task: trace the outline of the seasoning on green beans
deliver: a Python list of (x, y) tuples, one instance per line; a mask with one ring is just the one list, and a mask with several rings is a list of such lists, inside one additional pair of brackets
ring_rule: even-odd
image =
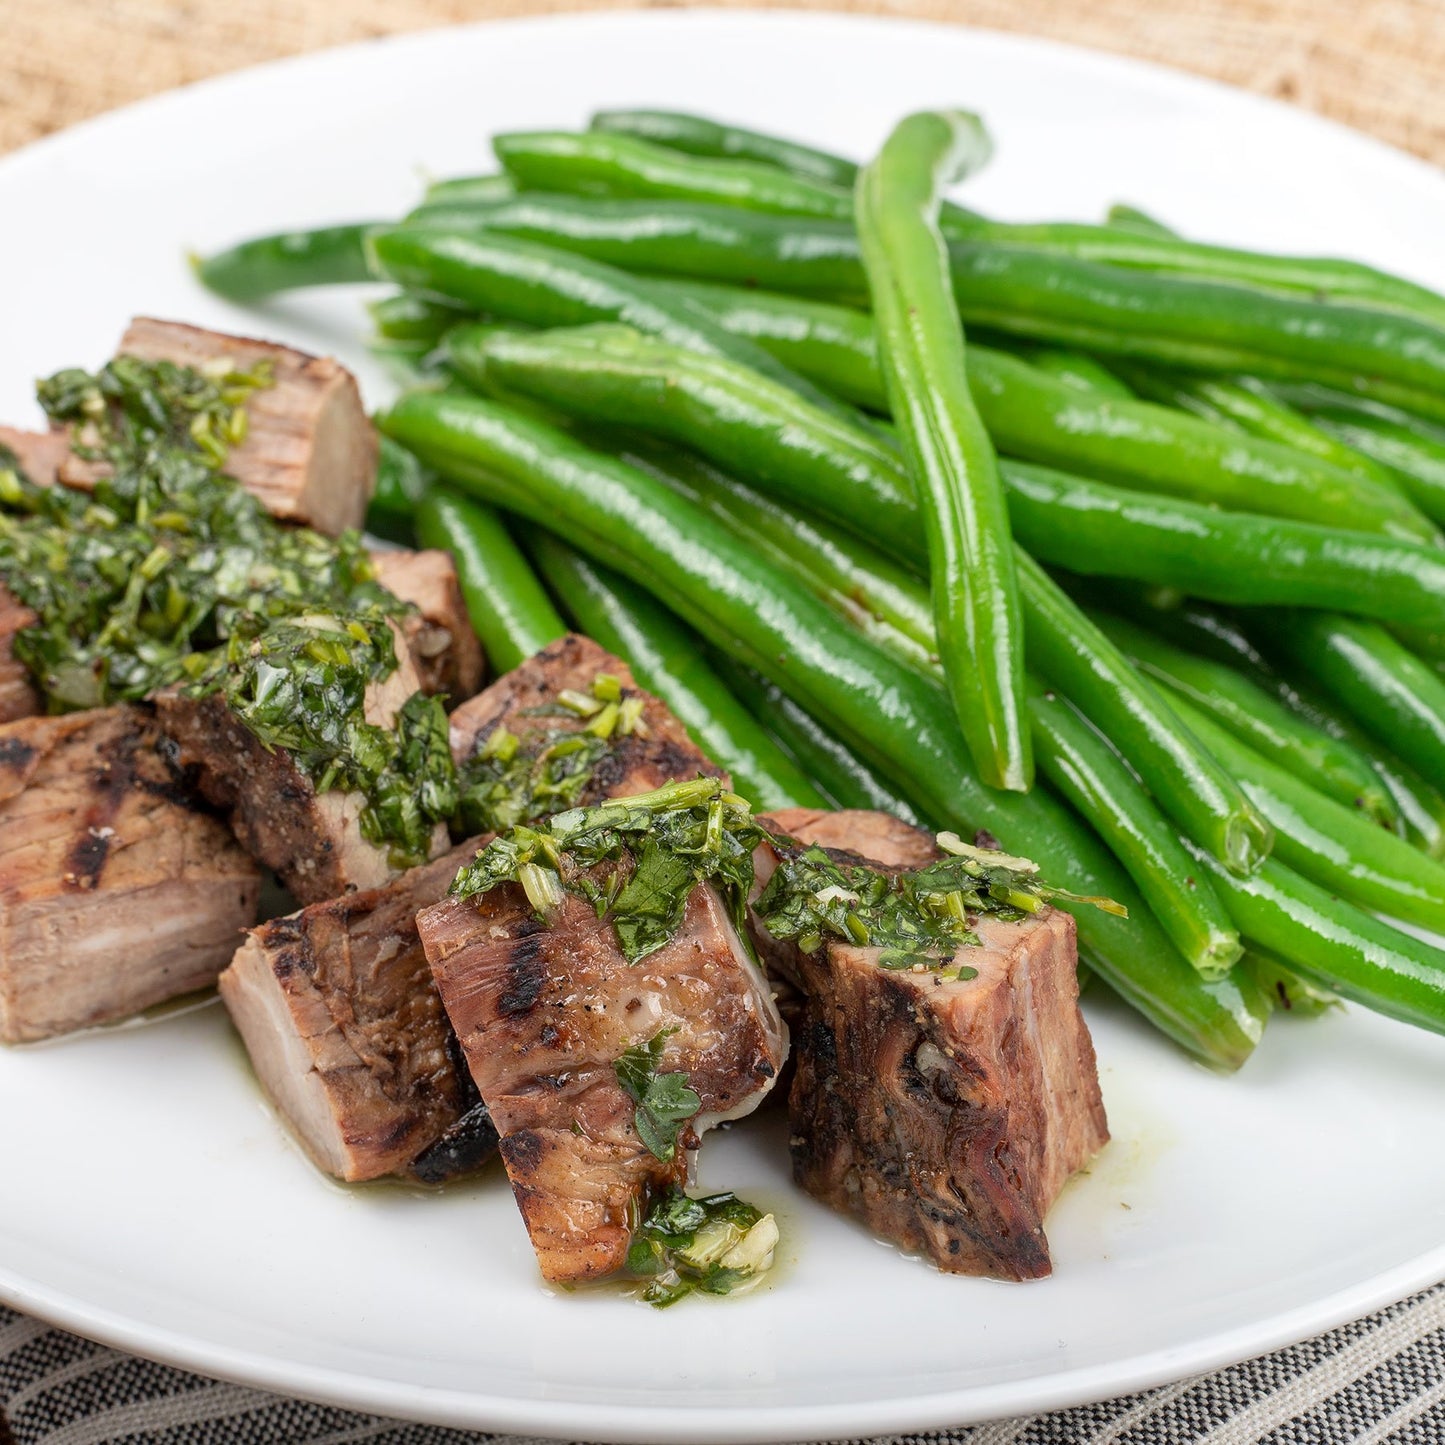
[(1445, 680), (1381, 627), (1361, 620), (1325, 613), (1285, 613), (1270, 621), (1268, 645), (1281, 651), (1331, 697), (1345, 706), (1368, 732), (1407, 762), (1434, 786), (1445, 789)]
[(923, 112), (902, 120), (856, 182), (856, 216), (878, 333), (880, 358), (892, 414), (917, 498), (927, 543), (938, 653), (965, 739), (983, 781), (992, 786), (1026, 792), (1033, 777), (1031, 734), (1025, 717), (1022, 625), (1007, 512), (992, 443), (970, 396), (963, 331), (951, 303), (946, 254), (937, 224), (942, 187), (976, 170), (991, 153), (986, 134), (976, 117), (958, 112)]
[(1093, 613), (1094, 620), (1142, 672), (1168, 689), (1177, 711), (1180, 699), (1192, 705), (1271, 763), (1338, 802), (1388, 827), (1400, 822), (1399, 807), (1359, 750), (1306, 722), (1237, 669), (1176, 647), (1144, 628), (1109, 613)]
[(443, 473), (482, 496), (562, 533), (576, 547), (609, 564), (625, 568), (696, 629), (783, 688), (926, 811), (969, 835), (982, 827), (1077, 891), (1115, 898), (1131, 911), (1127, 921), (1088, 908), (1077, 913), (1081, 951), (1119, 992), (1186, 1048), (1221, 1067), (1238, 1067), (1259, 1038), (1268, 1006), (1253, 979), (1237, 968), (1217, 983), (1202, 979), (1172, 947), (1131, 883), (1090, 833), (1038, 788), (1026, 795), (985, 789), (973, 774), (943, 688), (870, 648), (799, 585), (760, 561), (755, 552), (657, 481), (493, 402), (442, 392), (417, 392), (406, 396), (381, 418), (381, 427)]
[(700, 639), (664, 610), (637, 583), (581, 555), (543, 530), (532, 530), (526, 544), (544, 578), (580, 630), (629, 665), (637, 682), (664, 701), (702, 751), (731, 775), (733, 788), (759, 809), (827, 805), (826, 799), (797, 765), (738, 702), (702, 655)]
[(491, 669), (498, 673), (509, 671), (566, 633), (568, 629), (526, 559), (495, 512), (474, 498), (443, 485), (430, 488), (416, 508), (416, 537), (422, 545), (448, 551), (452, 555), (472, 626), (482, 643)]
[(312, 286), (366, 282), (373, 279), (364, 243), (373, 223), (356, 223), (257, 237), (205, 257), (195, 256), (191, 259), (197, 278), (209, 289), (233, 301), (254, 301), (282, 291)]

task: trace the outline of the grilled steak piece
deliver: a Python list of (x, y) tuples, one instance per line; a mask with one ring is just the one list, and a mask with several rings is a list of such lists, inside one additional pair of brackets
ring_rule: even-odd
[(610, 750), (597, 765), (583, 803), (657, 788), (670, 781), (703, 775), (723, 776), (722, 771), (706, 759), (665, 704), (639, 688), (626, 664), (584, 636), (573, 633), (551, 644), (450, 714), (451, 749), (459, 764), (470, 759), (499, 725), (505, 725), (526, 748), (529, 736), (554, 731), (582, 731), (589, 720), (557, 709), (556, 698), (564, 689), (586, 694), (599, 674), (610, 674), (621, 682), (623, 698), (642, 698), (641, 728), (627, 736), (614, 736)]
[(69, 438), (67, 432), (29, 432), (0, 425), (0, 451), (8, 450), (15, 458), (25, 476), (37, 486), (49, 486), (56, 482), (61, 467), (69, 454)]
[(260, 875), (220, 821), (199, 809), (160, 732), (143, 708), (119, 706), (60, 717), (32, 718), (0, 726), (0, 1040), (11, 1043), (41, 1039), (128, 1016), (151, 1005), (212, 984), (231, 955), (241, 932), (254, 922)]
[[(362, 838), (359, 820), (365, 804), (361, 794), (335, 791), (319, 794), (285, 751), (268, 749), (230, 710), (221, 694), (195, 699), (169, 689), (155, 699), (161, 725), (176, 743), (183, 766), (195, 769), (202, 794), (215, 806), (228, 812), (236, 837), (251, 855), (275, 872), (297, 899), (304, 903), (323, 901), (351, 891), (378, 887), (398, 875), (385, 848)], [(395, 635), (398, 666), (388, 677), (368, 687), (365, 700), (365, 719), (378, 726), (391, 727), (403, 703), (419, 688), (419, 679), (398, 630)], [(445, 826), (438, 823), (432, 837), (431, 854), (442, 851), (448, 842)]]
[(15, 657), (13, 649), (15, 634), (34, 624), (37, 619), (35, 612), (23, 604), (4, 586), (0, 584), (0, 724), (35, 715), (42, 710), (42, 699), (34, 686), (28, 669)]
[[(276, 344), (140, 316), (133, 320), (121, 340), (117, 352), (149, 361), (163, 360), (200, 369), (222, 357), (245, 369), (269, 360), (275, 384), (254, 392), (247, 401), (248, 431), (244, 441), (229, 452), (225, 468), (278, 519), (305, 524), (330, 535), (362, 526), (375, 481), (378, 442), (353, 375), (332, 358), (322, 358)], [(60, 481), (83, 488), (93, 485), (101, 465), (71, 455), (60, 465)]]
[[(706, 884), (693, 889), (677, 936), (633, 966), (620, 951), (614, 925), (570, 892), (549, 925), (540, 922), (519, 886), (506, 885), (470, 899), (447, 899), (420, 913), (417, 927), (476, 1085), (501, 1137), (501, 1153), (545, 1279), (561, 1283), (601, 1278), (623, 1266), (634, 1226), (654, 1193), (687, 1177), (686, 1147), (711, 1124), (751, 1113), (774, 1083), (786, 1051), (786, 1034), (766, 981), (740, 941), (716, 892)], [(613, 1066), (625, 1050), (654, 1040), (664, 1034), (659, 1073), (683, 1072), (702, 1103), (669, 1162), (654, 1156), (637, 1131), (634, 1100), (620, 1086)]]
[[(264, 1088), (319, 1166), (347, 1180), (362, 1180), (398, 1172), (435, 1184), (475, 1168), (494, 1152), (496, 1137), (443, 1011), (413, 923), (416, 910), (442, 899), (460, 862), (470, 859), (483, 838), (375, 890), (319, 903), (254, 930), (222, 980), (222, 992), (241, 1031)], [(527, 709), (553, 707), (557, 692), (570, 686), (585, 692), (599, 672), (611, 673), (633, 691), (626, 666), (584, 638), (570, 638), (521, 665), (452, 714), (453, 747), (463, 762), (482, 736), (505, 724), (526, 748), (531, 735), (578, 725), (573, 716), (529, 715)], [(654, 739), (617, 738), (614, 746), (627, 764), (620, 768), (605, 757), (579, 798), (583, 805), (600, 801), (614, 791), (637, 792), (671, 779), (657, 771), (669, 757), (686, 777), (711, 769), (660, 702), (644, 694), (643, 716)]]
[(445, 552), (433, 549), (418, 551), (399, 549), (371, 553), (378, 582), (396, 597), (413, 604), (418, 612), (400, 620), (401, 629), (424, 689), (431, 694), (444, 694), (453, 706), (473, 696), (481, 684), (484, 664), (481, 646), (471, 626), (452, 557)]
[[(794, 1035), (796, 1071), (790, 1093), (790, 1133), (795, 1177), (808, 1192), (908, 1250), (926, 1254), (941, 1270), (1019, 1280), (1046, 1276), (1052, 1267), (1042, 1219), (1063, 1185), (1109, 1139), (1091, 1038), (1078, 1006), (1074, 920), (1061, 910), (1047, 909), (1016, 923), (980, 914), (974, 927), (980, 944), (960, 949), (950, 965), (940, 970), (894, 971), (879, 966), (880, 950), (829, 942), (814, 955), (794, 954), (806, 1000), (803, 1022)], [(934, 857), (929, 837), (880, 814), (845, 812), (808, 819), (794, 812), (774, 816), (799, 842), (842, 843), (889, 866), (917, 867)], [(976, 976), (958, 981), (957, 964), (976, 970)]]
[(477, 1100), (434, 986), (415, 923), (418, 910), (443, 898), (457, 870), (476, 851), (473, 845), (459, 848), (380, 887), (312, 905), (253, 929), (220, 979), (220, 992), (241, 1034), (263, 1088), (318, 1166), (343, 1180), (361, 1181), (404, 1170), (414, 1157), (434, 1146)]

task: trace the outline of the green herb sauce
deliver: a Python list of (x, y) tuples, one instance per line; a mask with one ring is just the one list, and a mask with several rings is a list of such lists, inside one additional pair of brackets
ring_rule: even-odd
[(14, 654), (29, 670), (53, 713), (140, 699), (177, 684), (194, 696), (218, 693), (266, 747), (285, 749), (320, 793), (339, 787), (363, 794), (362, 835), (389, 848), (394, 867), (425, 860), (436, 823), (451, 818), (459, 789), (441, 703), (417, 693), (406, 701), (392, 729), (367, 723), (362, 707), (366, 687), (391, 675), (398, 665), (390, 622), (411, 610), (378, 584), (357, 532), (332, 539), (305, 528), (284, 527), (223, 468), (229, 450), (247, 435), (246, 399), (271, 382), (267, 367), (195, 369), (121, 356), (96, 373), (65, 370), (37, 385), (39, 400), (52, 421), (72, 427), (72, 452), (102, 471), (91, 494), (64, 486), (38, 487), (22, 476), (13, 456), (0, 458), (0, 579), (38, 618), (15, 637)]
[(694, 1292), (723, 1296), (755, 1285), (771, 1266), (779, 1235), (775, 1219), (727, 1192), (693, 1199), (677, 1187), (658, 1197), (634, 1232), (626, 1263), (627, 1273), (644, 1282), (639, 1298), (658, 1308), (665, 1308)]

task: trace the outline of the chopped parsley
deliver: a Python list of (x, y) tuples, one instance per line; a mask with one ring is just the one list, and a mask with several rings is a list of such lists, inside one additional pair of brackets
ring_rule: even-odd
[(626, 1262), (627, 1272), (646, 1282), (639, 1298), (658, 1308), (666, 1308), (692, 1292), (723, 1296), (754, 1286), (771, 1267), (779, 1235), (775, 1219), (727, 1192), (694, 1199), (675, 1187), (657, 1198), (634, 1234)]
[(247, 436), (247, 398), (272, 382), (266, 364), (240, 371), (223, 361), (199, 370), (120, 355), (95, 374), (68, 369), (38, 384), (39, 400), (53, 422), (71, 427), (71, 451), (97, 473), (93, 493), (64, 486), (39, 487), (23, 476), (13, 456), (0, 457), (0, 579), (38, 618), (15, 637), (14, 650), (55, 713), (141, 699), (176, 684), (195, 697), (218, 692), (266, 747), (286, 749), (319, 792), (339, 787), (363, 793), (362, 833), (401, 866), (427, 858), (433, 829), (456, 809), (457, 784), (440, 703), (416, 693), (389, 729), (365, 721), (365, 688), (395, 672), (397, 661), (390, 622), (411, 610), (378, 584), (358, 533), (332, 539), (305, 528), (283, 526), (223, 468), (229, 451)]
[[(748, 894), (753, 884), (752, 852), (764, 835), (751, 818), (748, 804), (711, 777), (668, 784), (657, 791), (557, 813), (537, 828), (519, 826), (495, 839), (458, 873), (450, 891), (459, 898), (483, 894), (504, 883), (521, 883), (538, 914), (548, 915), (567, 891), (588, 899), (600, 917), (611, 917), (624, 958), (635, 964), (667, 944), (681, 927), (688, 899), (696, 887), (707, 882), (717, 889), (743, 939)], [(619, 864), (600, 882), (586, 871), (608, 861)]]
[(675, 1156), (680, 1127), (697, 1114), (701, 1106), (700, 1096), (690, 1088), (687, 1074), (682, 1072), (658, 1072), (667, 1037), (676, 1030), (664, 1028), (646, 1043), (629, 1047), (612, 1066), (619, 1085), (635, 1104), (634, 1128), (651, 1154), (662, 1162), (671, 1162)]
[(553, 713), (588, 719), (584, 727), (576, 731), (556, 729), (528, 737), (525, 743), (502, 724), (493, 729), (475, 755), (461, 769), (458, 826), (465, 833), (502, 832), (533, 819), (576, 806), (601, 759), (610, 751), (615, 737), (645, 734), (641, 697), (623, 698), (619, 679), (605, 673), (597, 675), (588, 692), (562, 690)]
[[(1039, 910), (1052, 898), (1091, 902), (1110, 911), (1124, 911), (1108, 900), (1084, 899), (1040, 883), (1033, 862), (965, 844), (952, 833), (942, 833), (937, 841), (946, 856), (919, 869), (890, 872), (865, 865), (837, 861), (822, 847), (801, 845), (779, 837), (775, 842), (780, 862), (754, 908), (772, 937), (795, 942), (804, 953), (815, 953), (828, 939), (880, 950), (879, 966), (892, 970), (921, 968), (937, 971), (952, 961), (959, 949), (980, 942), (970, 920), (982, 913), (1013, 920)], [(953, 975), (961, 980), (975, 977), (977, 970), (961, 964)]]

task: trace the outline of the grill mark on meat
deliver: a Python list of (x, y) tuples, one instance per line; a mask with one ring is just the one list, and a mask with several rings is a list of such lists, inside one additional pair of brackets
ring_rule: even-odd
[(524, 1015), (534, 1008), (546, 987), (547, 977), (543, 956), (545, 925), (536, 920), (528, 920), (517, 929), (518, 941), (509, 958), (507, 986), (498, 997), (497, 1008), (500, 1014), (510, 1016)]
[(37, 750), (30, 744), (19, 738), (9, 737), (0, 740), (0, 769), (22, 771), (37, 757)]
[(535, 1172), (546, 1152), (546, 1144), (540, 1135), (533, 1130), (523, 1129), (502, 1138), (499, 1146), (502, 1156), (510, 1171), (514, 1171), (522, 1176)]
[[(486, 1106), (478, 1099), (437, 1141), (419, 1154), (409, 1166), (408, 1173), (422, 1184), (439, 1185), (477, 1170), (498, 1150), (499, 1138)], [(475, 1087), (463, 1064), (459, 1074), (475, 1093)]]

